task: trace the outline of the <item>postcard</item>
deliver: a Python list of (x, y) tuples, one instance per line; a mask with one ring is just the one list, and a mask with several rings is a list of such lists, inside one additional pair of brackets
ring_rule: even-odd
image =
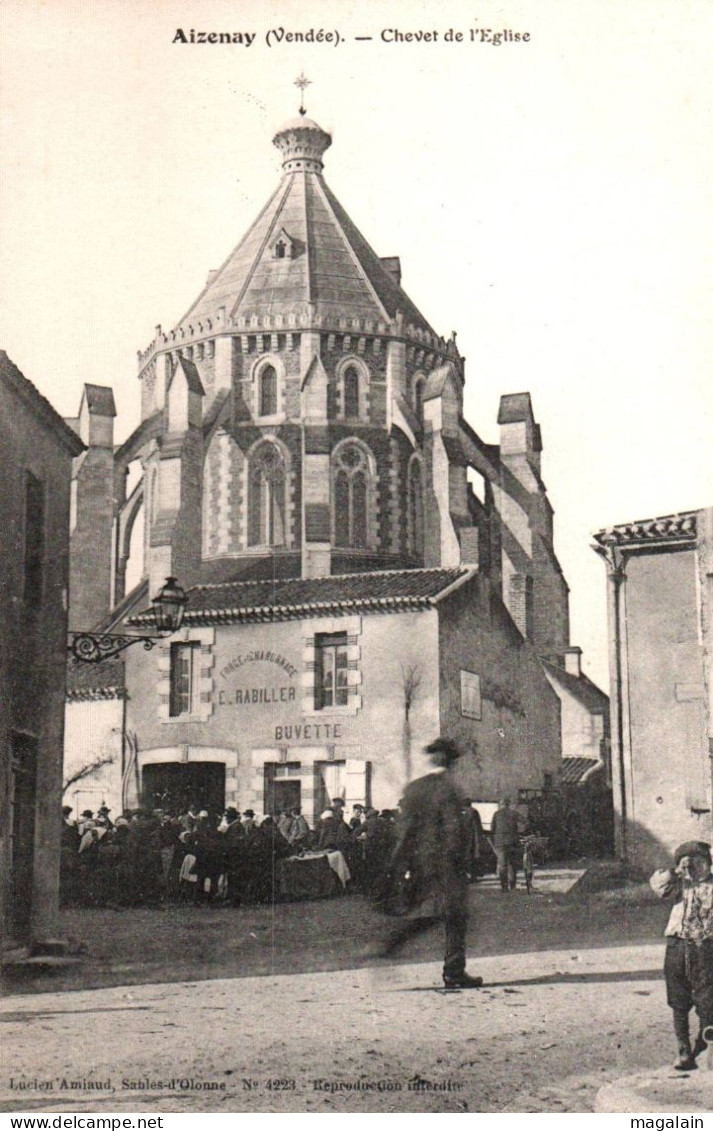
[(710, 1110), (708, 965), (713, 719), (713, 499), (710, 461), (713, 252), (709, 3), (580, 1), (262, 3), (8, 0), (3, 6), (0, 212), (3, 639), (1, 643), (4, 984), (0, 1111), (71, 1114), (585, 1112)]

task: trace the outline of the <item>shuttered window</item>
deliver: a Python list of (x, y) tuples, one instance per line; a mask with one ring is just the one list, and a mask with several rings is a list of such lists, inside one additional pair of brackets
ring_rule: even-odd
[(346, 634), (323, 634), (317, 636), (315, 649), (316, 655), (315, 709), (322, 709), (348, 705), (348, 678), (347, 639)]
[(196, 679), (196, 663), (199, 645), (195, 643), (171, 645), (170, 661), (170, 706), (169, 713), (172, 718), (192, 714)]

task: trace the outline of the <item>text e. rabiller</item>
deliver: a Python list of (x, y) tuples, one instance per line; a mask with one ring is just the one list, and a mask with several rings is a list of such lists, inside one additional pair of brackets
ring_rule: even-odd
[(236, 44), (250, 47), (256, 38), (256, 33), (250, 32), (214, 32), (198, 31), (192, 28), (187, 31), (181, 28), (177, 28), (171, 43), (190, 44)]

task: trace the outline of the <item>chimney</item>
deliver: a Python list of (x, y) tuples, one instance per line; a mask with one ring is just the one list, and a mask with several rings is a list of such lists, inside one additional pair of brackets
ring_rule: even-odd
[(401, 280), (401, 270), (400, 259), (397, 255), (392, 257), (381, 257), (380, 260), (382, 266), (391, 277), (396, 284), (400, 286)]
[(79, 436), (87, 446), (86, 452), (74, 461), (72, 493), (73, 501), (72, 527), (70, 532), (69, 609), (69, 626), (72, 631), (92, 628), (106, 617), (112, 607), (112, 579), (114, 512), (114, 463), (113, 428), (116, 411), (111, 388), (92, 384), (84, 384), (78, 419)]
[(564, 666), (567, 673), (577, 678), (581, 678), (581, 663), (582, 649), (576, 646), (565, 649), (564, 656)]

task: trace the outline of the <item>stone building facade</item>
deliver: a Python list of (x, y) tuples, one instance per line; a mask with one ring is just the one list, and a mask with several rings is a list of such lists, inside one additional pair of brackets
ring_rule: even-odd
[(596, 549), (606, 562), (609, 608), (610, 679), (612, 770), (617, 851), (635, 867), (648, 870), (669, 858), (676, 845), (688, 839), (713, 839), (712, 761), (713, 753), (713, 508), (652, 519), (618, 525), (596, 533)]
[[(477, 795), (535, 787), (560, 770), (559, 702), (536, 658), (569, 647), (568, 589), (553, 547), (552, 510), (541, 476), (541, 436), (527, 392), (501, 398), (499, 445), (485, 444), (463, 417), (464, 362), (454, 339), (438, 337), (402, 288), (399, 258), (377, 256), (335, 198), (323, 177), (323, 158), (332, 138), (304, 115), (286, 124), (273, 139), (283, 159), (283, 178), (256, 220), (173, 330), (157, 332), (138, 360), (143, 420), (115, 453), (103, 500), (82, 488), (90, 459), (76, 465), (77, 491), (89, 507), (75, 529), (93, 529), (102, 572), (108, 547), (113, 565), (94, 623), (151, 625), (141, 611), (169, 574), (190, 591), (184, 634), (146, 655), (136, 648), (126, 653), (127, 726), (136, 737), (139, 789), (154, 803), (160, 790), (150, 782), (185, 781), (185, 789), (261, 809), (272, 803), (285, 766), (299, 765), (300, 797), (310, 810), (335, 788), (350, 798), (394, 805), (418, 760), (418, 748), (440, 730), (455, 734), (472, 752), (467, 785)], [(86, 397), (98, 437), (110, 435), (114, 405), (107, 392)], [(140, 515), (144, 525), (144, 578), (127, 592), (127, 573)], [(91, 554), (72, 557), (72, 603), (83, 592), (92, 566)], [(250, 654), (243, 691), (259, 698), (230, 703), (241, 689), (229, 665)], [(177, 768), (200, 763), (225, 768), (197, 773)], [(266, 656), (284, 657), (288, 671)], [(323, 762), (344, 766), (322, 773)]]
[(84, 445), (4, 352), (0, 350), (0, 513), (3, 521), (0, 542), (0, 930), (4, 955), (18, 945), (39, 947), (57, 936), (63, 733), (66, 668), (68, 561), (68, 529), (72, 459), (79, 458)]

